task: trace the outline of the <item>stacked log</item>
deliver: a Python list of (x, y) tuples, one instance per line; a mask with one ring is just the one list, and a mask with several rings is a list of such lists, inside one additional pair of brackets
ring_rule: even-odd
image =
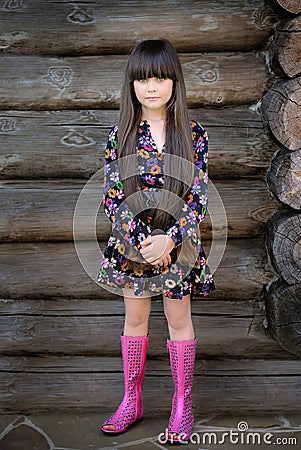
[(293, 14), (297, 14), (300, 13), (300, 1), (298, 0), (277, 0), (278, 4), (286, 11)]
[(300, 35), (301, 27), (301, 17), (299, 16), (288, 21), (284, 21), (279, 24), (271, 48), (271, 60), (275, 70), (281, 68), (282, 72), (290, 77), (296, 76), (301, 73), (301, 64), (300, 55), (301, 39)]
[[(106, 141), (110, 127), (118, 121), (118, 110), (100, 110), (90, 109), (86, 110), (32, 111), (0, 111), (0, 179), (4, 180), (11, 179), (79, 179), (88, 180), (98, 170), (102, 168)], [(190, 111), (191, 119), (197, 119), (206, 125), (210, 141), (210, 178), (223, 180), (247, 178), (264, 179), (266, 171), (277, 146), (271, 142), (264, 132), (260, 115), (256, 112), (244, 106), (214, 109), (197, 108)], [(20, 141), (17, 146), (16, 140)]]
[(296, 210), (300, 209), (301, 199), (301, 181), (300, 170), (301, 150), (297, 150), (293, 152), (288, 152), (283, 149), (278, 151), (272, 160), (267, 173), (267, 181), (270, 189), (277, 198), (284, 204)]
[(294, 284), (301, 280), (300, 254), (301, 230), (301, 217), (300, 213), (293, 211), (287, 211), (283, 212), (280, 212), (271, 217), (269, 225), (267, 237), (267, 245), (270, 257), (277, 274), (281, 276), (285, 281), (291, 284)]
[[(101, 203), (102, 181), (90, 188), (88, 200), (78, 217), (78, 242), (73, 242), (73, 214), (80, 194), (92, 176), (102, 169), (108, 131), (118, 120), (120, 93), (127, 53), (139, 40), (161, 36), (170, 39), (179, 52), (183, 66), (191, 118), (199, 120), (208, 131), (210, 142), (210, 175), (226, 209), (228, 240), (224, 256), (214, 275), (217, 289), (208, 300), (196, 298), (192, 305), (193, 319), (199, 336), (195, 392), (201, 399), (197, 412), (240, 410), (261, 411), (295, 410), (300, 363), (266, 333), (264, 305), (260, 298), (263, 287), (275, 276), (269, 265), (262, 235), (269, 218), (277, 212), (279, 200), (271, 198), (264, 184), (265, 174), (278, 145), (266, 137), (257, 103), (271, 86), (271, 77), (266, 62), (266, 45), (278, 18), (264, 0), (253, 2), (234, 0), (230, 2), (169, 0), (168, 4), (151, 0), (135, 1), (86, 2), (6, 0), (1, 7), (0, 48), (2, 52), (0, 68), (0, 153), (1, 202), (0, 243), (3, 257), (0, 269), (0, 354), (0, 387), (4, 394), (0, 412), (21, 412), (63, 409), (109, 409), (121, 398), (122, 382), (119, 336), (123, 324), (124, 306), (120, 296), (101, 288), (96, 282), (100, 254), (112, 228), (101, 209), (91, 217), (91, 208)], [(171, 385), (167, 385), (166, 378), (170, 376), (165, 345), (167, 330), (161, 299), (153, 298), (150, 325), (152, 334), (147, 365), (144, 394), (146, 410), (153, 410), (154, 390), (164, 392), (158, 411), (167, 411), (170, 405)], [(213, 191), (209, 203), (209, 212), (201, 230), (207, 255), (210, 251), (213, 230), (219, 237), (225, 233), (225, 224)], [(294, 86), (286, 109), (294, 108)], [(114, 384), (115, 390), (106, 390), (108, 377)], [(293, 158), (286, 163), (297, 168), (297, 161)], [(289, 198), (295, 202), (296, 193)]]
[(266, 127), (281, 146), (292, 151), (300, 149), (301, 145), (301, 124), (300, 117), (301, 95), (301, 77), (295, 77), (297, 78), (283, 80), (275, 83), (269, 91), (264, 97), (262, 105), (264, 123)]
[(284, 281), (279, 278), (279, 279), (273, 282), (269, 289), (265, 305), (269, 328), (271, 334), (281, 346), (283, 348), (301, 357), (301, 350), (300, 329), (301, 323), (300, 319), (301, 311), (301, 304), (300, 300), (301, 296), (301, 283), (291, 284)]
[[(0, 385), (3, 396), (1, 401), (3, 413), (19, 410), (35, 412), (64, 410), (74, 412), (74, 410), (104, 411), (110, 406), (119, 404), (123, 394), (123, 380), (121, 358), (99, 357), (51, 357), (35, 356), (37, 357), (1, 358), (0, 369), (6, 375)], [(207, 415), (209, 411), (227, 415), (232, 410), (237, 414), (252, 413), (258, 415), (259, 408), (274, 414), (284, 411), (295, 414), (301, 400), (300, 389), (301, 362), (297, 361), (261, 360), (239, 360), (230, 358), (221, 360), (197, 360), (195, 367), (193, 397), (201, 400), (198, 405), (197, 414)], [(169, 412), (173, 389), (172, 382), (168, 383), (167, 380), (170, 376), (170, 369), (164, 360), (148, 360), (146, 366), (146, 374), (143, 386), (143, 398), (146, 416), (154, 415), (154, 396), (156, 401), (156, 414)], [(115, 389), (108, 389), (108, 376), (111, 384)], [(33, 383), (33, 378), (38, 378), (39, 383)], [(246, 405), (242, 399), (249, 399)], [(159, 395), (160, 401), (156, 400)]]
[[(1, 49), (6, 53), (71, 55), (119, 54), (126, 53), (135, 45), (143, 39), (150, 39), (160, 36), (171, 40), (180, 52), (197, 52), (243, 51), (256, 49), (262, 45), (269, 36), (275, 21), (275, 13), (261, 1), (254, 3), (234, 0), (227, 4), (213, 0), (203, 0), (183, 2), (179, 0), (172, 0), (167, 3), (158, 0), (124, 1), (114, 0), (100, 3), (96, 0), (67, 2), (63, 0), (38, 0), (25, 5), (25, 0), (6, 0), (1, 10), (2, 22), (0, 37)], [(157, 29), (154, 33), (154, 23)]]
[[(269, 219), (266, 237), (266, 243), (271, 262), (278, 278), (266, 289), (265, 296), (268, 324), (268, 330), (281, 346), (296, 355), (301, 356), (300, 336), (301, 332), (301, 304), (300, 300), (301, 280), (300, 260), (301, 250), (301, 161), (300, 157), (301, 147), (301, 76), (300, 53), (301, 43), (300, 36), (301, 17), (297, 16), (282, 21), (278, 24), (271, 48), (271, 60), (278, 79), (263, 99), (262, 104), (263, 123), (267, 132), (279, 144), (279, 149), (276, 153), (267, 172), (267, 183), (272, 194), (283, 204), (283, 208)], [(277, 0), (281, 7), (293, 14), (301, 14), (301, 2), (292, 0), (283, 1)]]

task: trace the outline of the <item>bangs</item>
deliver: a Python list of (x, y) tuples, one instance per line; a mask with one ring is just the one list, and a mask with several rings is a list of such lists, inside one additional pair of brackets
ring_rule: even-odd
[(178, 80), (177, 73), (177, 60), (167, 46), (164, 40), (151, 40), (143, 42), (144, 45), (139, 46), (131, 56), (128, 68), (128, 75), (131, 82), (142, 79), (154, 77), (161, 78), (168, 78), (174, 81)]

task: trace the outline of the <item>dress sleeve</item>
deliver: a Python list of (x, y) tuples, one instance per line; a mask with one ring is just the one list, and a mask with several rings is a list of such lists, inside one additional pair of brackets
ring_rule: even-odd
[(137, 218), (130, 209), (125, 200), (124, 187), (123, 183), (120, 179), (120, 175), (117, 157), (117, 136), (118, 124), (110, 130), (105, 154), (104, 167), (104, 189), (102, 202), (107, 216), (113, 224), (113, 228), (119, 232), (126, 240), (130, 244), (134, 246), (139, 251), (141, 247), (140, 243), (146, 239), (151, 232), (150, 227), (144, 223), (141, 219)]
[(206, 214), (208, 202), (208, 134), (199, 123), (195, 123), (192, 131), (193, 147), (194, 151), (195, 173), (193, 183), (190, 189), (187, 202), (183, 204), (178, 217), (174, 225), (165, 232), (173, 239), (176, 247), (189, 238), (196, 226), (204, 220)]

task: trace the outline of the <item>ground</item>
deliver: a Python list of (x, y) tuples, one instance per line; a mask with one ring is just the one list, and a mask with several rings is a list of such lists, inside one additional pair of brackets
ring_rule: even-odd
[[(164, 443), (164, 432), (168, 419), (167, 415), (157, 417), (153, 416), (146, 417), (142, 423), (136, 425), (123, 434), (115, 437), (104, 435), (99, 429), (99, 424), (106, 418), (108, 414), (90, 413), (85, 412), (75, 413), (44, 413), (28, 415), (0, 415), (0, 450), (120, 450), (149, 450), (179, 448)], [(181, 447), (186, 450), (240, 450), (248, 448), (252, 450), (278, 449), (280, 450), (301, 448), (301, 414), (267, 414), (258, 416), (244, 414), (236, 415), (212, 415), (197, 417), (194, 429), (193, 442)], [(163, 431), (163, 436), (158, 437)]]

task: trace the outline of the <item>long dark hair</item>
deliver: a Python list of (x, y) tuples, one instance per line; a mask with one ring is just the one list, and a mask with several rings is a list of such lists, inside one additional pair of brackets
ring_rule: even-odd
[[(124, 182), (124, 192), (130, 207), (145, 221), (146, 217), (144, 203), (139, 182), (138, 167), (136, 162), (137, 158), (122, 158), (136, 154), (137, 134), (141, 119), (142, 107), (136, 96), (134, 89), (134, 81), (154, 77), (171, 79), (173, 83), (172, 95), (166, 106), (166, 143), (164, 153), (164, 193), (161, 197), (160, 203), (153, 217), (153, 224), (155, 228), (165, 230), (174, 218), (176, 209), (170, 215), (172, 202), (176, 208), (175, 202), (168, 198), (168, 191), (185, 200), (193, 177), (193, 167), (194, 158), (191, 129), (188, 113), (185, 85), (181, 65), (176, 51), (167, 39), (144, 40), (134, 48), (130, 54), (127, 65), (121, 97), (120, 113), (118, 131), (118, 158), (123, 160), (120, 166), (121, 177)], [(131, 202), (130, 194), (134, 194)], [(190, 164), (184, 164), (187, 160)]]

